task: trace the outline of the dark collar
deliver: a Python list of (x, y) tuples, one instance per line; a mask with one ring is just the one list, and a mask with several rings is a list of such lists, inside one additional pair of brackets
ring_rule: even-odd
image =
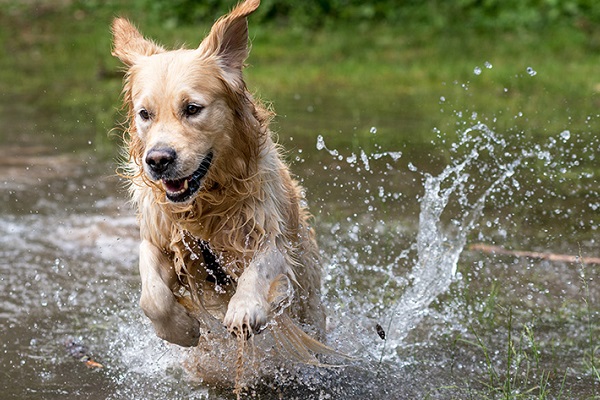
[(198, 244), (201, 250), (204, 261), (204, 265), (208, 275), (206, 279), (207, 281), (212, 282), (220, 286), (224, 286), (230, 283), (230, 278), (225, 272), (219, 263), (216, 257), (212, 251), (208, 242), (202, 240), (198, 240)]

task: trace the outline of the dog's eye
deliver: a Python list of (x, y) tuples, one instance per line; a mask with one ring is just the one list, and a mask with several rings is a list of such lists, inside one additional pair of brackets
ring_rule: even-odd
[(150, 115), (148, 111), (145, 109), (141, 109), (138, 114), (144, 120), (148, 120), (150, 119)]
[(195, 115), (199, 113), (203, 108), (202, 106), (195, 104), (189, 103), (184, 109), (184, 113), (187, 117)]

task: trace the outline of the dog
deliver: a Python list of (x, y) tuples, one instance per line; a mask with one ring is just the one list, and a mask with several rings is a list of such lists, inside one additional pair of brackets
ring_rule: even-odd
[(124, 138), (125, 160), (123, 169), (138, 216), (140, 231), (139, 268), (142, 287), (140, 305), (160, 338), (183, 347), (197, 346), (201, 336), (210, 330), (211, 321), (218, 321), (232, 334), (246, 339), (267, 329), (288, 335), (287, 342), (317, 352), (328, 352), (328, 347), (320, 344), (325, 332), (325, 314), (321, 298), (321, 265), (310, 214), (303, 204), (302, 188), (292, 177), (269, 128), (272, 112), (248, 92), (242, 72), (249, 50), (247, 17), (259, 7), (259, 0), (245, 0), (216, 22), (197, 48), (168, 50), (146, 38), (126, 19), (116, 18), (112, 24), (113, 53), (125, 66), (123, 101), (127, 116)]

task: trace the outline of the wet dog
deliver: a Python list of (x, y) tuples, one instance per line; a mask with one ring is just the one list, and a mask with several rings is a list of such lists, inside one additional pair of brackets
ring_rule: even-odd
[(304, 342), (304, 348), (313, 346), (307, 334), (319, 340), (324, 334), (325, 318), (320, 296), (321, 274), (317, 246), (299, 185), (291, 176), (269, 131), (270, 112), (248, 92), (241, 72), (249, 52), (247, 18), (259, 5), (259, 0), (246, 0), (216, 22), (208, 35), (197, 48), (168, 50), (142, 36), (130, 22), (118, 17), (113, 24), (113, 54), (125, 64), (124, 103), (129, 117), (124, 139), (127, 158), (124, 169), (138, 214), (141, 238), (139, 264), (142, 286), (140, 305), (161, 338), (181, 346), (196, 346), (201, 335), (210, 329), (211, 321), (219, 320), (229, 332), (241, 337), (249, 337), (266, 329), (294, 330), (292, 342)]

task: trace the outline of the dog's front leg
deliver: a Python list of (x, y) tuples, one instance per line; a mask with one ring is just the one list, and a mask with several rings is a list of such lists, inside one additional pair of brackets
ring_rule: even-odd
[(142, 290), (140, 305), (145, 314), (152, 322), (159, 337), (172, 343), (187, 347), (197, 345), (199, 340), (199, 322), (187, 312), (185, 308), (179, 304), (171, 289), (177, 284), (177, 277), (170, 262), (164, 253), (150, 242), (144, 239), (140, 246), (140, 262), (139, 266), (142, 284)]
[(281, 274), (293, 275), (291, 269), (287, 266), (285, 258), (279, 250), (273, 249), (259, 255), (251, 262), (238, 279), (236, 292), (231, 299), (223, 323), (227, 330), (236, 335), (244, 335), (248, 337), (254, 333), (258, 333), (265, 327), (270, 310), (270, 306), (268, 298), (270, 286), (275, 278)]

